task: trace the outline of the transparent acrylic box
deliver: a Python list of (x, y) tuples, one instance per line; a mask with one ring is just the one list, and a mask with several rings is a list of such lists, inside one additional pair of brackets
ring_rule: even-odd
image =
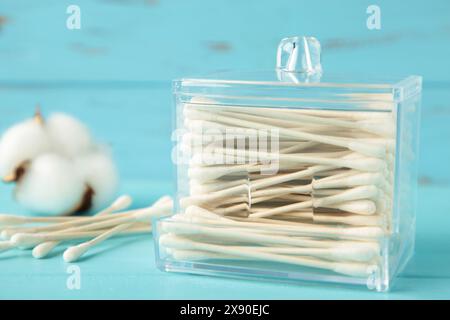
[(204, 78), (188, 78), (175, 81), (173, 86), (176, 109), (176, 136), (175, 157), (177, 173), (177, 189), (176, 214), (158, 221), (154, 232), (158, 266), (164, 270), (190, 273), (288, 281), (314, 281), (364, 285), (373, 290), (386, 291), (412, 255), (414, 249), (416, 176), (420, 111), (421, 77), (415, 76), (393, 79), (357, 79), (350, 77), (333, 77), (323, 73), (320, 63), (320, 45), (315, 38), (297, 37), (282, 40), (278, 49), (277, 67), (274, 71), (232, 74), (226, 73)]

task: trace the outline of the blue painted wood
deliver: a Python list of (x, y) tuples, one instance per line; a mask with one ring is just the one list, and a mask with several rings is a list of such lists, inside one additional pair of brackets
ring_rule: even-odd
[[(450, 205), (447, 199), (450, 191), (450, 147), (450, 75), (450, 27), (448, 16), (450, 5), (448, 1), (377, 1), (382, 10), (382, 31), (369, 31), (365, 26), (367, 1), (350, 0), (344, 3), (331, 1), (137, 1), (75, 1), (82, 9), (82, 30), (70, 31), (65, 28), (67, 2), (46, 0), (35, 2), (19, 0), (3, 0), (0, 4), (0, 131), (31, 113), (36, 103), (41, 103), (47, 113), (53, 110), (64, 110), (76, 115), (93, 127), (96, 135), (113, 146), (124, 180), (122, 191), (135, 195), (138, 205), (145, 205), (164, 193), (173, 193), (172, 166), (170, 161), (171, 101), (170, 80), (177, 77), (214, 71), (220, 69), (271, 69), (274, 64), (275, 47), (281, 37), (297, 34), (315, 34), (323, 43), (324, 72), (392, 74), (396, 75), (419, 74), (425, 77), (422, 115), (419, 202), (417, 221), (417, 250), (415, 257), (390, 294), (376, 294), (363, 289), (305, 285), (300, 286), (162, 273), (155, 268), (153, 242), (149, 237), (135, 240), (117, 239), (96, 249), (78, 264), (82, 271), (82, 290), (72, 292), (66, 288), (66, 265), (58, 255), (42, 261), (31, 259), (29, 251), (0, 254), (0, 298), (211, 298), (211, 292), (215, 293), (214, 298), (360, 298), (367, 299), (450, 298), (450, 232)], [(23, 212), (10, 199), (10, 187), (0, 186), (0, 211)]]
[(53, 79), (110, 80), (170, 80), (177, 77), (229, 68), (269, 69), (274, 67), (276, 46), (282, 37), (300, 34), (315, 35), (323, 44), (325, 71), (376, 73), (420, 74), (430, 81), (447, 81), (450, 32), (448, 21), (449, 4), (447, 0), (397, 2), (387, 1), (377, 1), (382, 13), (382, 30), (372, 32), (366, 28), (366, 9), (369, 3), (361, 0), (347, 0), (344, 5), (331, 1), (291, 1), (287, 0), (211, 1), (194, 0), (158, 1), (135, 0), (131, 1), (103, 0), (99, 1), (79, 0), (74, 2), (81, 7), (82, 19), (81, 30), (70, 30), (66, 28), (66, 8), (69, 2), (54, 0), (45, 0), (34, 3), (24, 0), (4, 0), (0, 5), (0, 14), (5, 18), (0, 35), (0, 78), (8, 80)]

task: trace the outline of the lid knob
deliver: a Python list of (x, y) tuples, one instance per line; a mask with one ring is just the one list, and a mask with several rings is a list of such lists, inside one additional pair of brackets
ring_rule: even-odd
[(295, 37), (285, 38), (280, 41), (277, 52), (277, 70), (285, 72), (290, 72), (305, 73), (308, 75), (317, 74), (321, 74), (322, 70), (320, 58), (321, 51), (320, 42), (314, 37), (297, 36)]

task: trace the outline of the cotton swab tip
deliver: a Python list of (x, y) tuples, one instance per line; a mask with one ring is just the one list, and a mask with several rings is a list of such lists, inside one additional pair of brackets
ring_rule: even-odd
[(128, 207), (132, 204), (132, 198), (128, 195), (122, 195), (115, 200), (111, 206), (111, 209), (115, 211), (122, 210)]
[(371, 215), (375, 213), (377, 209), (377, 208), (374, 202), (369, 200), (355, 200), (357, 201), (352, 201), (344, 203), (338, 204), (336, 207), (341, 210), (364, 215)]
[(171, 196), (165, 195), (157, 200), (153, 205), (153, 207), (163, 208), (167, 210), (172, 210), (173, 206), (173, 200)]
[(137, 221), (147, 222), (151, 220), (152, 218), (165, 216), (171, 213), (172, 211), (172, 202), (168, 202), (166, 200), (163, 204), (156, 206), (155, 205), (151, 207), (140, 210), (133, 215), (134, 220)]
[(361, 262), (368, 262), (372, 260), (377, 256), (377, 252), (373, 248), (355, 245), (340, 245), (340, 246), (330, 249), (330, 256), (337, 259), (343, 260), (347, 260)]
[(191, 246), (187, 243), (183, 242), (178, 236), (174, 235), (167, 234), (163, 234), (159, 239), (159, 243), (162, 247), (174, 249), (191, 249)]
[(88, 243), (84, 243), (79, 245), (70, 247), (66, 249), (63, 255), (63, 258), (65, 262), (69, 263), (74, 262), (79, 259), (82, 255), (88, 251), (89, 247)]
[(59, 242), (47, 241), (49, 242), (45, 242), (38, 245), (32, 250), (32, 254), (34, 258), (39, 259), (46, 257), (51, 251), (54, 247), (55, 248), (58, 243)]
[(30, 247), (34, 246), (38, 244), (42, 241), (42, 239), (39, 235), (33, 234), (21, 233), (17, 233), (12, 236), (10, 240), (13, 245), (17, 247)]
[(15, 233), (18, 233), (13, 229), (5, 229), (0, 233), (0, 237), (3, 239), (7, 239), (6, 240), (11, 238)]

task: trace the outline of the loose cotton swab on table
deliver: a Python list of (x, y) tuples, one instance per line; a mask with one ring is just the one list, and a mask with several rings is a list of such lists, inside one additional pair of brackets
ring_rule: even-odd
[[(132, 201), (131, 197), (127, 195), (123, 195), (118, 198), (108, 207), (101, 211), (96, 214), (96, 216), (102, 216), (107, 215), (116, 211), (123, 210), (127, 208), (131, 205)], [(61, 242), (57, 241), (50, 241), (41, 243), (33, 248), (32, 254), (34, 258), (40, 259), (45, 257)]]
[[(16, 233), (23, 232), (38, 232), (51, 231), (68, 228), (72, 226), (81, 225), (85, 223), (91, 223), (94, 218), (86, 216), (76, 217), (74, 216), (66, 221), (60, 222), (58, 220), (54, 220), (55, 217), (25, 217), (29, 222), (27, 223), (36, 222), (54, 223), (49, 225), (34, 227), (12, 227), (3, 229), (1, 235), (3, 239), (8, 239)], [(96, 217), (100, 217), (112, 212), (122, 210), (129, 206), (131, 203), (131, 197), (127, 196), (121, 196), (114, 201), (112, 205), (96, 214)], [(19, 216), (13, 216), (15, 217), (24, 218)]]
[(164, 216), (170, 212), (172, 205), (169, 200), (159, 207), (151, 207), (130, 211), (127, 215), (122, 215), (116, 218), (112, 217), (104, 221), (99, 221), (79, 226), (69, 228), (53, 232), (43, 234), (45, 235), (29, 233), (17, 233), (12, 236), (10, 240), (16, 247), (25, 247), (34, 246), (44, 242), (70, 238), (67, 234), (78, 232), (83, 232), (115, 227), (116, 226), (124, 223), (137, 222), (149, 222), (152, 217)]
[[(97, 215), (86, 217), (73, 217), (67, 221), (59, 222), (61, 220), (43, 218), (26, 220), (26, 223), (32, 224), (28, 227), (21, 227), (11, 228), (3, 230), (10, 239), (0, 242), (0, 252), (10, 250), (16, 248), (27, 248), (34, 247), (33, 252), (33, 256), (37, 258), (42, 258), (48, 255), (52, 249), (62, 242), (70, 241), (71, 242), (90, 238), (93, 240), (86, 242), (86, 250), (79, 253), (79, 256), (85, 252), (89, 248), (117, 235), (136, 235), (144, 233), (148, 233), (152, 231), (151, 218), (168, 215), (172, 210), (172, 201), (170, 197), (164, 196), (152, 206), (145, 208), (122, 211), (132, 204), (130, 196), (121, 196), (105, 209), (97, 213)], [(38, 220), (41, 225), (36, 227), (31, 223)], [(77, 258), (72, 258), (71, 261)]]
[[(91, 248), (96, 245), (97, 245), (111, 237), (131, 227), (135, 223), (131, 222), (131, 223), (120, 224), (109, 230), (99, 235), (93, 239), (75, 246), (70, 247), (64, 252), (63, 257), (66, 262), (74, 262)], [(153, 204), (152, 208), (163, 210), (160, 214), (162, 215), (170, 213), (172, 205), (172, 200), (168, 197), (164, 197)]]
[(0, 227), (7, 227), (27, 224), (38, 223), (57, 223), (70, 221), (76, 219), (80, 219), (84, 217), (67, 216), (55, 217), (33, 217), (21, 216), (9, 214), (0, 214)]

